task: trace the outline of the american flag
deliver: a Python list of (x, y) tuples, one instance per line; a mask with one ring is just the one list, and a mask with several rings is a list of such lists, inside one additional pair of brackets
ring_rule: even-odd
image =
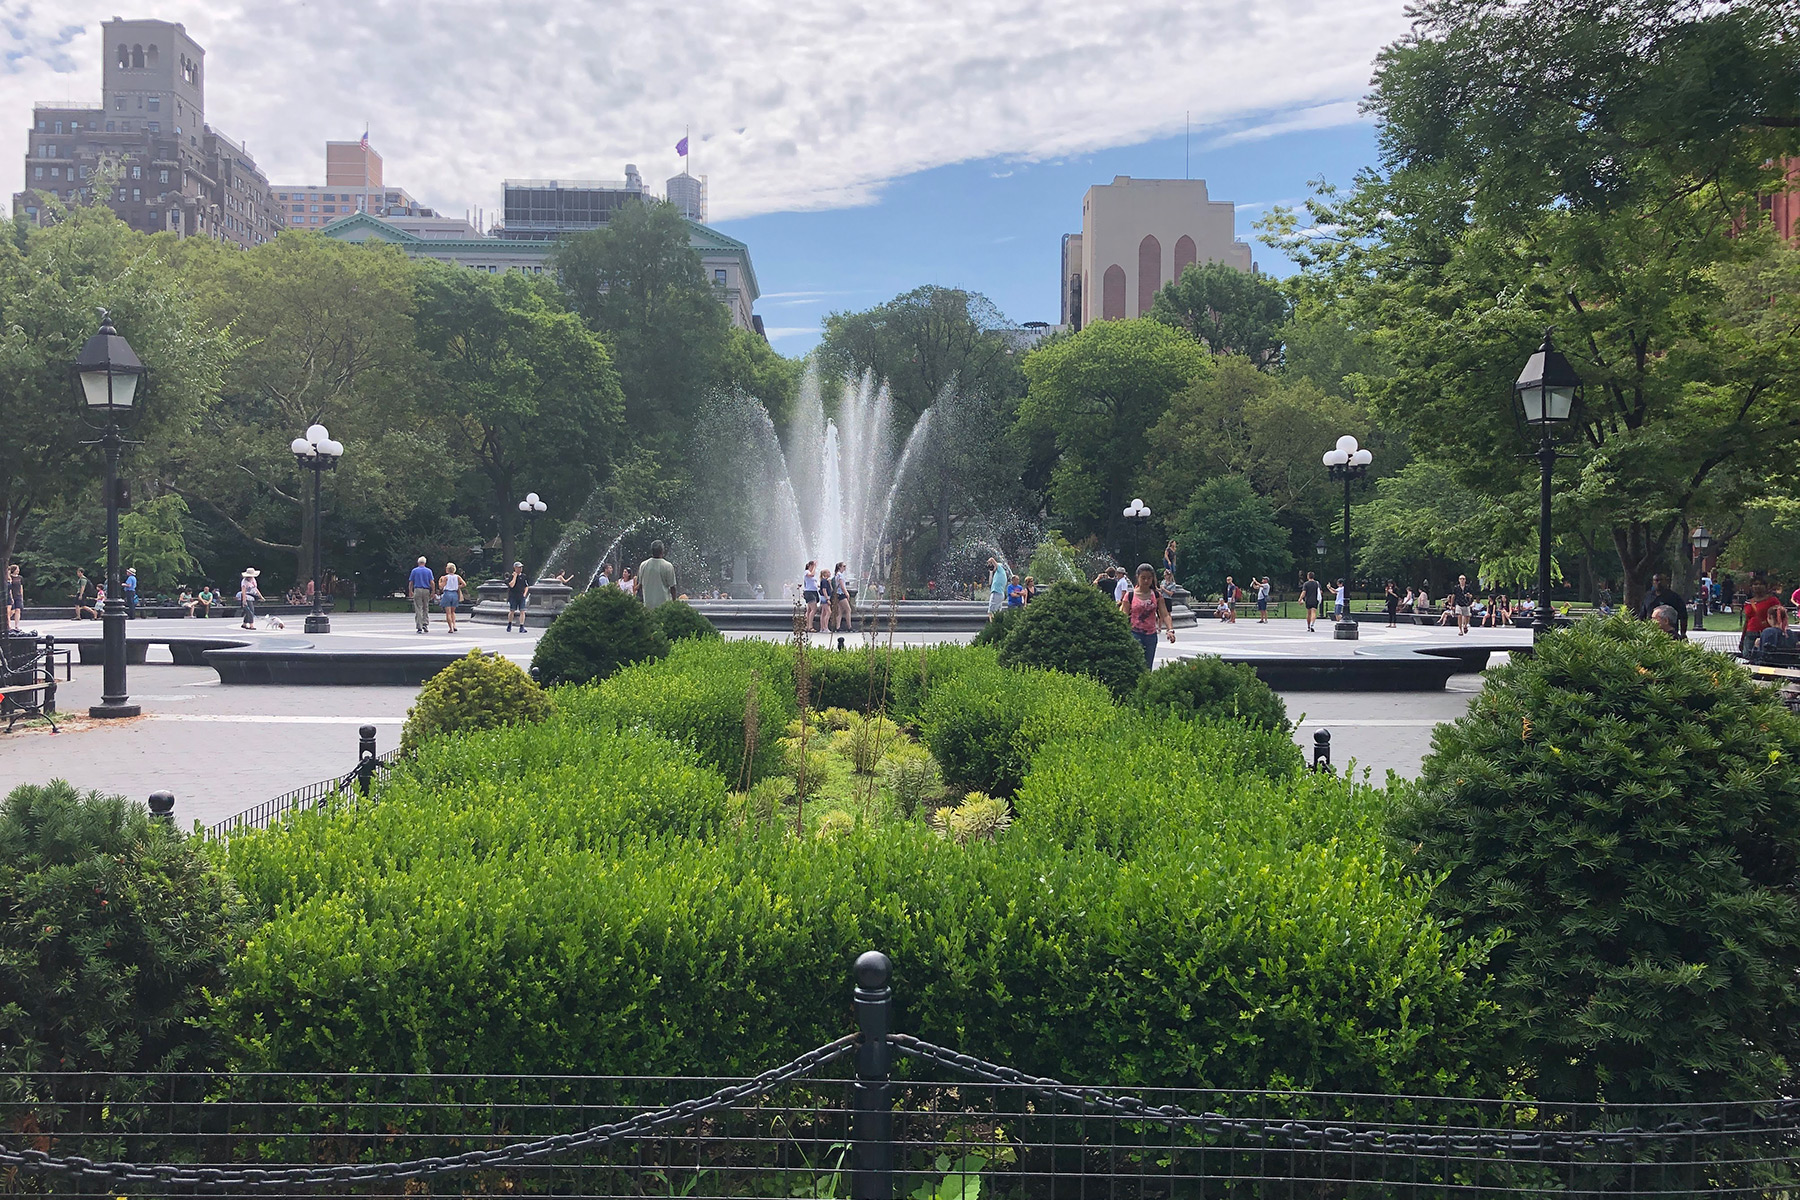
[(370, 148), (369, 143), (369, 135), (366, 129), (360, 140), (360, 146), (363, 150), (367, 150)]

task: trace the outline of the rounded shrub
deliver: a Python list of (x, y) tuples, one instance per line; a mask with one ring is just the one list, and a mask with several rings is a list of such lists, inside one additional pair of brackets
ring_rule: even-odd
[(1286, 733), (1291, 730), (1283, 701), (1255, 672), (1249, 664), (1225, 662), (1216, 655), (1202, 655), (1186, 660), (1171, 661), (1140, 677), (1134, 698), (1137, 707), (1147, 712), (1200, 720), (1230, 719), (1243, 721), (1253, 726)]
[(1003, 608), (991, 617), (976, 635), (970, 644), (977, 646), (998, 646), (1015, 627), (1021, 615), (1026, 611), (1024, 606)]
[(533, 677), (543, 686), (592, 682), (609, 677), (624, 666), (666, 656), (670, 642), (652, 623), (650, 614), (638, 600), (617, 588), (593, 588), (572, 599), (546, 630), (536, 648), (531, 668)]
[(0, 1072), (201, 1071), (224, 1065), (208, 993), (219, 994), (228, 986), (227, 968), (250, 925), (238, 890), (193, 840), (120, 797), (78, 792), (65, 782), (18, 786), (0, 804)]
[(650, 611), (652, 625), (671, 643), (684, 638), (716, 638), (720, 636), (718, 629), (710, 620), (687, 603), (679, 600), (671, 600)]
[(999, 648), (1001, 666), (1042, 668), (1089, 676), (1106, 685), (1120, 699), (1130, 694), (1144, 670), (1144, 651), (1132, 637), (1124, 614), (1096, 588), (1070, 582), (1057, 583), (1023, 609)]
[(1432, 893), (1437, 910), (1473, 938), (1504, 938), (1490, 960), (1503, 1029), (1535, 1095), (1561, 1100), (1658, 1101), (1767, 1095), (1800, 1052), (1800, 720), (1729, 658), (1665, 636), (1649, 624), (1620, 618), (1553, 633), (1489, 677), (1465, 717), (1438, 729), (1415, 791), (1391, 818), (1390, 831), (1424, 877), (1441, 879)]
[(1011, 796), (1039, 748), (1058, 739), (1101, 734), (1120, 714), (1106, 689), (1094, 680), (1047, 671), (1002, 669), (996, 666), (987, 651), (973, 651), (957, 673), (933, 685), (919, 719), (922, 738), (941, 765), (945, 780), (959, 791), (979, 791), (1001, 796)]
[(552, 699), (519, 667), (500, 655), (473, 649), (426, 681), (409, 713), (401, 737), (401, 753), (414, 753), (424, 738), (450, 733), (532, 723), (546, 719), (553, 711)]

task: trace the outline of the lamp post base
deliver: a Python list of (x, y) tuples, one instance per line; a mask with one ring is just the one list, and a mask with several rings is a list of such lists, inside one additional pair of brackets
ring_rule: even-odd
[(322, 614), (310, 614), (305, 618), (303, 628), (306, 634), (322, 634), (331, 632), (329, 618)]
[(111, 719), (136, 717), (142, 714), (140, 705), (128, 703), (111, 704), (103, 703), (89, 707), (88, 713), (91, 718), (98, 719)]
[(1335, 640), (1359, 640), (1359, 625), (1352, 619), (1335, 623), (1333, 628)]

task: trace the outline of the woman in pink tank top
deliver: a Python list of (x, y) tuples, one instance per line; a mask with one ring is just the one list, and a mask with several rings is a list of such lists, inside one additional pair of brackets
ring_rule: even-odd
[(1144, 649), (1147, 669), (1153, 668), (1159, 628), (1166, 630), (1169, 641), (1173, 643), (1176, 638), (1164, 595), (1157, 586), (1155, 570), (1150, 564), (1144, 563), (1137, 568), (1134, 587), (1125, 593), (1120, 602), (1120, 609), (1128, 618), (1132, 635)]

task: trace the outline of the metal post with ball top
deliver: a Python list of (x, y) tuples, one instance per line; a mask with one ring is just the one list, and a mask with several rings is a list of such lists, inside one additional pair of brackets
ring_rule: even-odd
[(1341, 619), (1334, 626), (1334, 638), (1341, 640), (1358, 640), (1359, 631), (1350, 611), (1349, 600), (1352, 571), (1351, 540), (1351, 485), (1354, 480), (1365, 477), (1373, 456), (1367, 448), (1360, 448), (1354, 436), (1346, 435), (1339, 438), (1334, 449), (1324, 453), (1322, 460), (1331, 478), (1344, 480), (1344, 566), (1343, 585), (1345, 597), (1345, 609)]
[(105, 454), (106, 552), (106, 605), (102, 616), (103, 672), (101, 703), (89, 708), (91, 718), (135, 717), (140, 714), (140, 706), (129, 703), (127, 688), (126, 603), (120, 587), (119, 554), (119, 510), (122, 498), (118, 469), (121, 449), (128, 442), (120, 434), (119, 423), (135, 414), (136, 391), (148, 372), (126, 340), (118, 334), (106, 310), (100, 309), (100, 330), (87, 340), (71, 368), (87, 413), (104, 421), (104, 432), (98, 440), (84, 444), (101, 446)]
[(323, 609), (322, 550), (322, 476), (325, 471), (335, 469), (344, 451), (343, 443), (331, 439), (325, 425), (314, 423), (307, 430), (304, 436), (293, 440), (289, 445), (299, 465), (313, 473), (313, 544), (312, 565), (313, 601), (312, 610), (303, 623), (307, 634), (330, 633), (330, 622)]

